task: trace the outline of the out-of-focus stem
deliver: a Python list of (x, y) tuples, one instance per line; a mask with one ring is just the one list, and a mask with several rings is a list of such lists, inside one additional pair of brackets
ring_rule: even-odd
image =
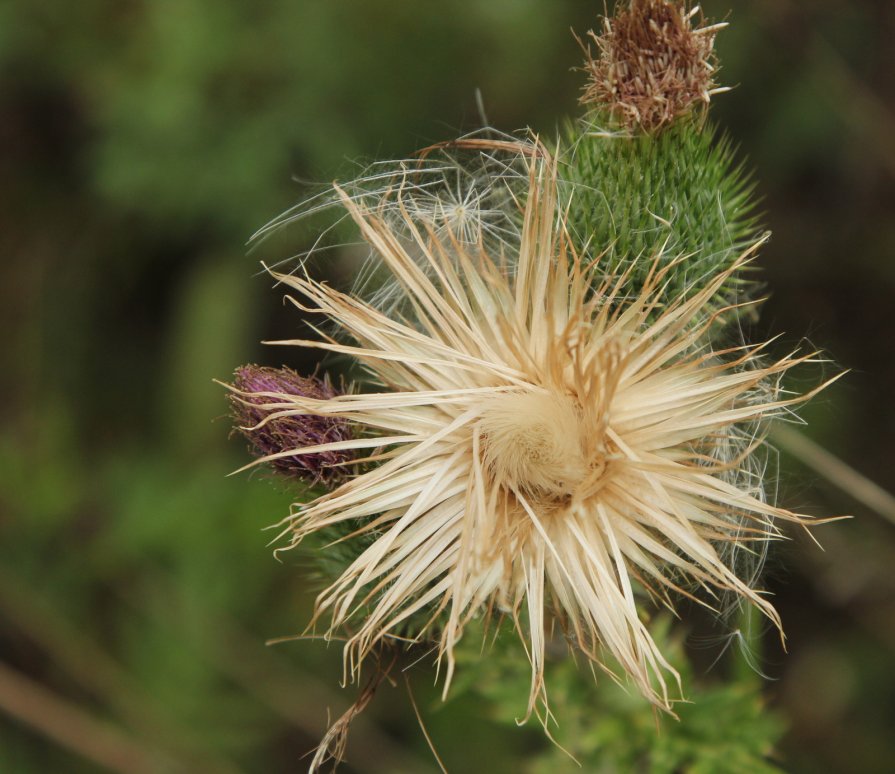
[(184, 767), (189, 768), (201, 764), (203, 771), (213, 774), (236, 774), (239, 770), (234, 764), (206, 747), (200, 748), (186, 731), (173, 723), (134, 681), (124, 668), (82, 630), (71, 623), (45, 599), (20, 579), (0, 568), (0, 612), (9, 620), (75, 682), (95, 697), (105, 702), (116, 715), (156, 749), (164, 749), (184, 762)]
[(187, 769), (175, 767), (171, 761), (148, 749), (112, 725), (94, 717), (71, 702), (63, 699), (45, 687), (0, 662), (0, 710), (27, 724), (31, 728), (81, 756), (107, 769), (128, 774), (155, 774), (160, 771), (187, 771)]

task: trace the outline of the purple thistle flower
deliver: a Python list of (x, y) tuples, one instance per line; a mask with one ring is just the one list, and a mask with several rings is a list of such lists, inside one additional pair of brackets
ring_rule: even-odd
[[(299, 450), (310, 446), (350, 440), (354, 437), (349, 423), (342, 418), (305, 414), (277, 417), (264, 422), (270, 415), (289, 409), (288, 399), (276, 395), (292, 395), (323, 400), (331, 399), (340, 394), (327, 379), (321, 379), (314, 376), (305, 378), (288, 368), (269, 368), (246, 364), (236, 370), (233, 386), (235, 390), (230, 396), (231, 412), (235, 427), (248, 439), (256, 455), (263, 458), (290, 450)], [(345, 465), (355, 457), (352, 451), (333, 450), (319, 453), (277, 457), (268, 461), (279, 472), (300, 478), (312, 484), (323, 484), (330, 487), (338, 486), (350, 475)]]

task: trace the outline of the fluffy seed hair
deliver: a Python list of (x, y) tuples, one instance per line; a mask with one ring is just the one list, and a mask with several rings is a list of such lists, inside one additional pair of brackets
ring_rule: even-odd
[[(473, 247), (481, 241), (498, 250), (519, 243), (518, 209), (513, 206), (514, 192), (528, 176), (519, 148), (526, 145), (515, 137), (486, 127), (451, 142), (437, 144), (421, 151), (412, 158), (374, 163), (361, 169), (360, 174), (335, 190), (329, 186), (287, 211), (258, 231), (252, 238), (256, 244), (284, 226), (319, 215), (332, 216), (310, 251), (294, 257), (304, 260), (321, 254), (332, 247), (326, 241), (350, 215), (342, 203), (347, 197), (362, 210), (373, 210), (398, 233), (405, 232), (405, 223), (409, 217), (421, 228), (430, 229), (446, 241), (450, 238)], [(357, 278), (353, 292), (390, 316), (404, 312), (405, 296), (373, 250)], [(395, 186), (400, 186), (401, 198), (394, 196)]]
[(447, 691), (454, 668), (454, 649), (471, 619), (506, 615), (514, 621), (532, 668), (529, 714), (545, 699), (545, 647), (556, 623), (579, 652), (621, 681), (625, 676), (656, 706), (670, 711), (677, 675), (656, 646), (640, 613), (646, 596), (670, 607), (679, 593), (712, 605), (729, 593), (756, 606), (779, 628), (779, 616), (763, 594), (730, 568), (727, 545), (748, 552), (779, 536), (776, 519), (804, 524), (807, 519), (767, 503), (751, 472), (761, 422), (809, 396), (785, 397), (776, 386), (782, 373), (813, 356), (793, 354), (768, 365), (760, 360), (764, 344), (711, 351), (706, 333), (723, 313), (709, 312), (709, 301), (747, 257), (700, 289), (663, 305), (659, 300), (678, 263), (656, 265), (643, 287), (630, 288), (626, 275), (606, 275), (599, 257), (589, 258), (570, 241), (557, 195), (556, 162), (541, 145), (519, 145), (529, 174), (516, 203), (521, 229), (516, 244), (496, 250), (419, 218), (397, 186), (390, 202), (370, 211), (343, 192), (343, 205), (404, 294), (403, 315), (388, 315), (373, 305), (299, 275), (274, 275), (297, 293), (294, 305), (329, 319), (344, 335), (278, 342), (348, 355), (364, 364), (374, 391), (323, 399), (287, 394), (275, 408), (279, 416), (310, 414), (347, 420), (355, 430), (353, 439), (295, 449), (296, 455), (351, 450), (378, 462), (330, 493), (296, 507), (283, 526), (293, 545), (336, 524), (351, 523), (373, 540), (317, 600), (314, 623), (326, 619), (328, 637), (347, 632), (346, 669), (356, 677), (364, 658), (409, 620), (423, 620), (411, 637), (437, 640)]

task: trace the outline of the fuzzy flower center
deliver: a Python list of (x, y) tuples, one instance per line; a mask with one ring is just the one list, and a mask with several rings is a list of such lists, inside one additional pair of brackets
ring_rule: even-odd
[(572, 397), (545, 391), (505, 393), (490, 399), (486, 405), (479, 421), (485, 467), (497, 483), (509, 489), (551, 500), (562, 500), (574, 495), (592, 474), (595, 467), (603, 468), (602, 460), (588, 460), (587, 448), (593, 448), (593, 440), (586, 437), (587, 431), (580, 406)]

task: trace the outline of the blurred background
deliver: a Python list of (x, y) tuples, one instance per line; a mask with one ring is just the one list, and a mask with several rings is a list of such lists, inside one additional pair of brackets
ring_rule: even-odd
[[(76, 3), (6, 0), (0, 4), (0, 423), (0, 772), (199, 771), (289, 772), (303, 770), (328, 721), (345, 711), (357, 692), (339, 689), (340, 654), (318, 642), (263, 643), (303, 629), (312, 599), (300, 555), (272, 558), (265, 529), (286, 514), (292, 493), (269, 476), (227, 474), (248, 460), (243, 441), (230, 439), (223, 389), (212, 383), (245, 362), (308, 369), (303, 354), (261, 347), (260, 339), (293, 336), (298, 324), (257, 265), (308, 248), (314, 231), (295, 225), (250, 254), (245, 243), (254, 230), (307, 194), (307, 185), (354, 174), (358, 160), (397, 157), (480, 125), (474, 89), (481, 89), (490, 124), (507, 131), (530, 126), (551, 137), (563, 116), (576, 113), (580, 52), (569, 30), (587, 32), (604, 6), (595, 0), (375, 0), (242, 0), (82, 0)], [(755, 170), (773, 239), (759, 259), (770, 294), (755, 336), (785, 333), (780, 350), (807, 338), (852, 372), (804, 410), (814, 440), (884, 488), (895, 489), (895, 37), (895, 4), (888, 0), (749, 0), (705, 2), (707, 14), (732, 24), (718, 39), (723, 81), (737, 89), (716, 99), (712, 115), (736, 139)], [(787, 628), (788, 655), (769, 632), (762, 655), (763, 693), (785, 729), (777, 764), (792, 772), (885, 772), (895, 768), (895, 526), (883, 496), (874, 511), (840, 488), (784, 452), (780, 480), (782, 503), (815, 515), (854, 514), (854, 520), (817, 529), (823, 552), (802, 535), (774, 549), (768, 580)], [(496, 725), (482, 703), (461, 696), (441, 707), (426, 667), (412, 688), (430, 735), (450, 771), (495, 771), (520, 771), (539, 734)], [(383, 689), (353, 730), (345, 772), (430, 771), (434, 763), (401, 681)], [(348, 272), (336, 257), (329, 268), (335, 278)]]

